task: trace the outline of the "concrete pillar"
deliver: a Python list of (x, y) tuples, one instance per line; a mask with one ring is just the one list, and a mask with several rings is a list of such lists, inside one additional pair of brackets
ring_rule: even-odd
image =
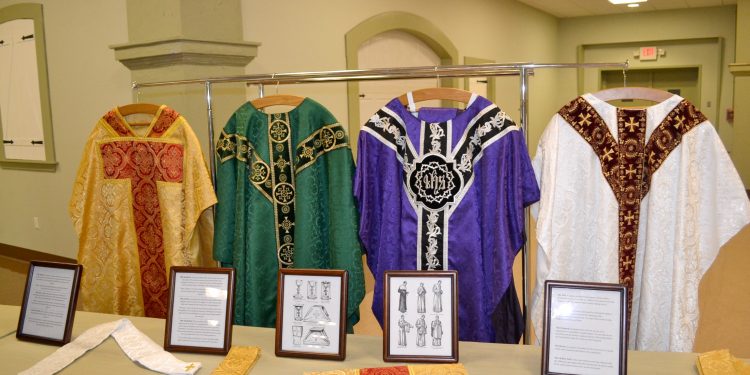
[[(256, 56), (259, 43), (243, 41), (240, 0), (127, 0), (128, 34), (128, 43), (110, 46), (115, 52), (115, 58), (131, 70), (133, 82), (148, 82), (241, 75), (245, 74), (245, 66)], [(195, 84), (149, 88), (142, 88), (133, 93), (133, 101), (167, 104), (186, 118), (198, 136), (206, 156), (212, 155), (212, 150), (209, 146), (207, 128), (207, 117), (204, 85)], [(228, 118), (246, 99), (245, 84), (215, 84), (212, 91), (215, 134), (219, 133)]]

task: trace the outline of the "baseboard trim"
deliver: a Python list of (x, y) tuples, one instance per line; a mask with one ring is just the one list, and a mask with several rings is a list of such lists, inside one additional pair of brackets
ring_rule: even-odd
[(15, 246), (2, 243), (0, 243), (0, 255), (24, 261), (29, 261), (36, 260), (56, 262), (77, 263), (75, 259), (60, 256)]

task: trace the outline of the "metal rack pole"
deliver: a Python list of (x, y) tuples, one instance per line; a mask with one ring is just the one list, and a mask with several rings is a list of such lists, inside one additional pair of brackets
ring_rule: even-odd
[(483, 65), (430, 66), (399, 68), (386, 68), (330, 71), (282, 73), (248, 75), (181, 80), (139, 83), (133, 83), (133, 88), (165, 86), (191, 84), (202, 84), (206, 82), (219, 83), (243, 82), (249, 84), (283, 84), (321, 82), (350, 81), (379, 80), (423, 78), (446, 77), (454, 77), (518, 75), (518, 64), (485, 64)]
[(216, 161), (215, 154), (211, 151), (214, 147), (214, 136), (213, 117), (211, 83), (210, 81), (205, 81), (205, 91), (207, 107), (208, 131), (208, 150), (211, 155), (209, 158), (210, 170), (212, 182), (214, 189), (216, 186)]
[[(529, 332), (530, 323), (529, 314), (529, 295), (530, 287), (528, 282), (530, 273), (529, 248), (529, 241), (527, 237), (522, 248), (522, 311), (524, 322), (524, 329), (523, 342), (528, 346), (531, 342)], [(527, 147), (529, 147), (528, 110), (528, 86), (529, 68), (522, 67), (520, 71), (520, 119), (521, 127), (524, 133)], [(526, 233), (530, 230), (530, 220), (529, 209), (526, 207), (524, 216)]]
[(443, 78), (452, 77), (490, 76), (519, 75), (521, 68), (533, 69), (546, 68), (590, 68), (615, 67), (626, 68), (628, 64), (620, 63), (567, 63), (553, 64), (545, 63), (541, 64), (533, 63), (513, 63), (511, 64), (491, 64), (432, 66), (346, 70), (261, 74), (168, 81), (139, 83), (133, 83), (133, 88), (164, 86), (190, 84), (244, 82), (248, 84), (279, 84), (348, 81), (381, 80), (423, 78), (432, 78), (439, 76)]

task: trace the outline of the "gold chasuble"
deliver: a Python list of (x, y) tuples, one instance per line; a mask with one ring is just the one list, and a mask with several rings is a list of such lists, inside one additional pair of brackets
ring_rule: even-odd
[(206, 266), (214, 264), (211, 259), (213, 224), (211, 213), (204, 210), (217, 202), (197, 138), (185, 119), (172, 109), (162, 106), (147, 126), (131, 126), (116, 108), (100, 118), (88, 139), (77, 175), (69, 207), (69, 211), (79, 238), (78, 262), (84, 266), (81, 284), (80, 301), (84, 310), (116, 314), (165, 318), (168, 306), (168, 274), (170, 266)]

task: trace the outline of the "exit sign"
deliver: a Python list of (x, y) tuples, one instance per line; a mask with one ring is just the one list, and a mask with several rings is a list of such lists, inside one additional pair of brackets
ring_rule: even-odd
[(641, 47), (640, 50), (640, 55), (639, 57), (641, 61), (656, 60), (657, 60), (657, 54), (658, 50), (655, 46), (651, 46), (649, 47)]

